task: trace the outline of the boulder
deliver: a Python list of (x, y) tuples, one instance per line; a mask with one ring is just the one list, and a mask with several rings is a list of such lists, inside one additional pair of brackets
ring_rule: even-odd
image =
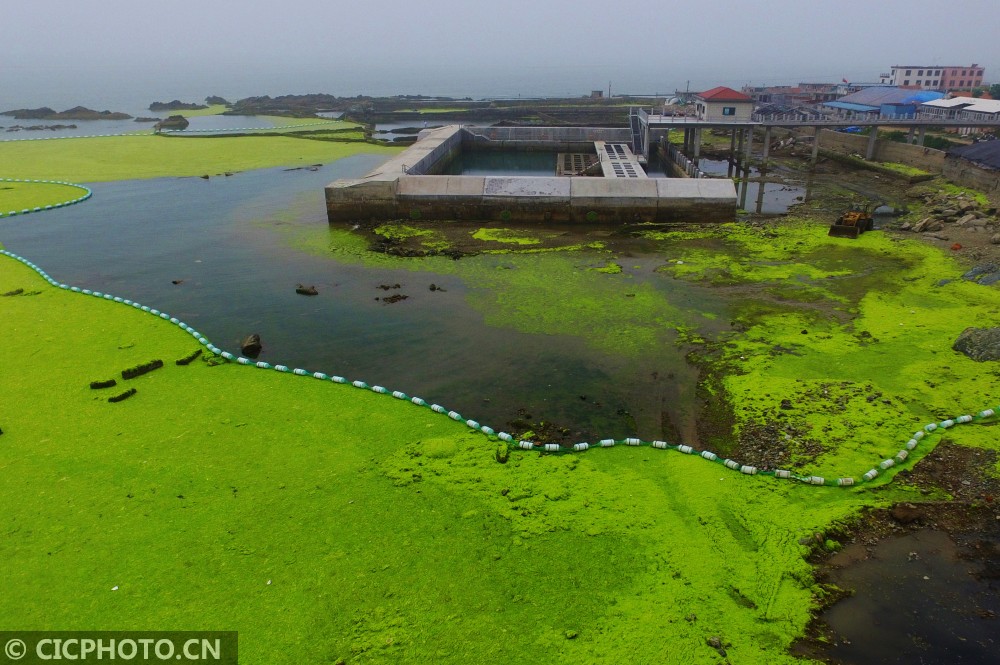
[(990, 243), (993, 244), (1000, 244), (1000, 233), (998, 233), (993, 235), (990, 239)]
[(970, 213), (963, 216), (957, 220), (956, 225), (960, 226), (964, 226), (970, 222), (976, 219), (978, 217), (974, 213)]
[(969, 327), (962, 332), (954, 343), (952, 348), (979, 362), (1000, 360), (1000, 327), (990, 328), (977, 328)]
[(257, 334), (251, 334), (244, 339), (241, 344), (241, 353), (248, 358), (254, 359), (258, 357), (262, 350), (262, 346), (260, 336)]

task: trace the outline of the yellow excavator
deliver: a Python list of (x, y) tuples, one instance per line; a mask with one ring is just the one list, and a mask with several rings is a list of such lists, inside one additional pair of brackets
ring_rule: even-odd
[(841, 215), (838, 219), (830, 228), (828, 234), (830, 236), (856, 239), (860, 234), (866, 231), (871, 231), (874, 227), (873, 210), (875, 205), (870, 203), (862, 206), (855, 205)]

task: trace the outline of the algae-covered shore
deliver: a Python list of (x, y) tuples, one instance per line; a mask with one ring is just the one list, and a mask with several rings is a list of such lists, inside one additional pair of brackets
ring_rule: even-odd
[[(239, 630), (243, 662), (559, 662), (796, 663), (788, 648), (806, 633), (814, 609), (839, 591), (816, 580), (812, 561), (848, 541), (846, 526), (866, 510), (929, 497), (945, 503), (955, 489), (911, 474), (935, 448), (996, 451), (994, 418), (926, 437), (906, 460), (867, 484), (830, 488), (743, 474), (679, 452), (622, 446), (578, 454), (522, 453), (445, 416), (368, 390), (201, 358), (186, 367), (173, 364), (198, 347), (189, 334), (136, 309), (55, 288), (20, 263), (0, 256), (0, 300), (6, 335), (0, 351), (0, 448), (3, 568), (0, 625), (13, 629), (175, 628)], [(640, 362), (660, 344), (681, 344), (698, 370), (698, 443), (760, 468), (789, 468), (802, 475), (857, 477), (899, 451), (913, 432), (928, 423), (996, 406), (996, 368), (950, 350), (966, 325), (1000, 326), (1000, 292), (959, 278), (964, 266), (934, 247), (878, 232), (848, 243), (828, 238), (821, 222), (804, 220), (707, 228), (631, 228), (624, 238), (577, 238), (524, 228), (431, 229), (410, 223), (376, 229), (377, 236), (439, 255), (408, 257), (368, 251), (369, 239), (348, 230), (286, 223), (273, 238), (333, 261), (448, 273), (468, 286), (468, 302), (490, 325), (536, 335), (574, 335), (595, 351)], [(235, 163), (218, 157), (242, 139), (280, 148), (309, 141), (269, 138), (192, 140), (190, 174)], [(672, 283), (695, 283), (738, 304), (724, 322), (670, 299)], [(65, 161), (37, 146), (18, 156), (50, 177), (102, 180), (100, 163)], [(15, 192), (25, 207), (48, 203), (64, 193), (39, 187)], [(456, 244), (456, 232), (483, 253), (456, 261), (439, 253)], [(126, 381), (120, 371), (157, 358), (165, 367)], [(113, 378), (118, 387), (93, 391), (89, 383)], [(138, 392), (118, 404), (106, 399), (128, 388)], [(982, 458), (987, 477), (997, 473), (995, 456)], [(156, 148), (188, 139), (147, 137)], [(0, 164), (12, 170), (11, 153), (0, 144)], [(123, 138), (120, 172), (130, 171)], [(21, 221), (44, 225), (45, 212)], [(985, 502), (975, 491), (963, 500)]]

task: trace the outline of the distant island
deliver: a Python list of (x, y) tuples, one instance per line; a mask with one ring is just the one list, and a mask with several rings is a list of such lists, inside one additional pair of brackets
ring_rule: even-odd
[(45, 120), (127, 120), (134, 117), (126, 113), (107, 111), (97, 111), (81, 106), (77, 106), (61, 112), (57, 112), (49, 107), (43, 107), (35, 109), (19, 109), (2, 112), (0, 115), (12, 117), (16, 119)]
[(208, 109), (207, 105), (195, 103), (186, 103), (176, 99), (169, 102), (154, 102), (149, 105), (148, 110), (155, 112), (173, 111), (184, 110), (199, 110)]

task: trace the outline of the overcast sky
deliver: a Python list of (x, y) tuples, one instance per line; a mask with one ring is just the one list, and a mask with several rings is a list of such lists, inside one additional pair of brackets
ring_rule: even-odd
[(684, 1), (616, 3), (605, 0), (508, 0), (491, 4), (466, 0), (436, 0), (428, 2), (312, 0), (282, 2), (253, 0), (4, 0), (0, 13), (4, 28), (0, 46), (0, 108), (25, 103), (56, 105), (71, 96), (120, 100), (129, 94), (156, 97), (303, 93), (503, 95), (580, 94), (612, 84), (613, 92), (660, 93), (690, 84), (693, 90), (723, 85), (795, 83), (801, 81), (872, 81), (894, 64), (985, 65), (987, 80), (1000, 81), (1000, 4), (995, 0), (861, 0)]

